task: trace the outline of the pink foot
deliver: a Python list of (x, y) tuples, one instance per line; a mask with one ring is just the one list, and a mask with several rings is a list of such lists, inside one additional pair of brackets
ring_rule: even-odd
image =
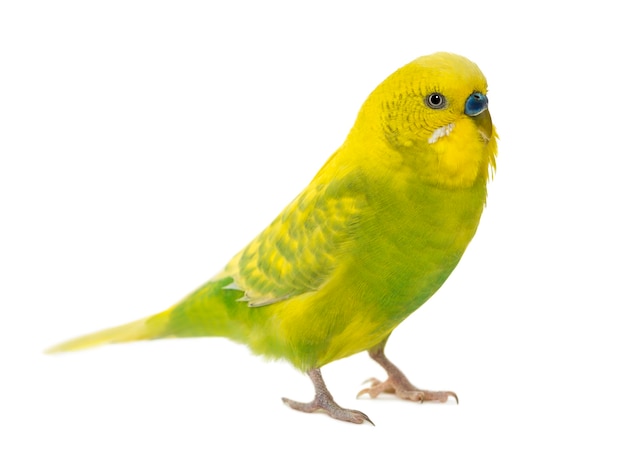
[(369, 394), (370, 398), (375, 398), (382, 393), (394, 394), (401, 399), (419, 402), (430, 401), (438, 401), (442, 403), (446, 403), (449, 397), (453, 397), (458, 405), (458, 397), (454, 392), (448, 391), (432, 391), (422, 390), (417, 388), (405, 379), (390, 378), (383, 382), (373, 378), (365, 382), (371, 382), (371, 386), (360, 391), (357, 396), (358, 397), (364, 394)]
[(383, 382), (373, 378), (365, 382), (370, 382), (371, 386), (360, 391), (357, 396), (358, 397), (364, 394), (369, 394), (371, 398), (375, 398), (382, 393), (394, 394), (401, 399), (419, 402), (430, 401), (436, 401), (444, 403), (451, 397), (455, 399), (458, 405), (458, 397), (454, 392), (448, 391), (430, 391), (419, 389), (413, 385), (403, 373), (391, 362), (387, 358), (384, 353), (384, 348), (385, 342), (370, 350), (368, 354), (388, 372), (388, 379)]
[(282, 398), (284, 403), (293, 409), (307, 413), (318, 412), (323, 412), (327, 414), (331, 417), (340, 420), (360, 424), (366, 421), (373, 425), (373, 422), (363, 413), (359, 411), (342, 408), (336, 403), (326, 387), (323, 380), (319, 369), (314, 369), (307, 373), (312, 380), (315, 388), (315, 397), (313, 401), (308, 403), (297, 402), (286, 398)]

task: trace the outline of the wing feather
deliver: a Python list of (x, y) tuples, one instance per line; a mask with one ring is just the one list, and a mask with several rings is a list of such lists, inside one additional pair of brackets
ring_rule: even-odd
[(309, 187), (290, 203), (276, 219), (229, 263), (225, 271), (235, 281), (230, 286), (246, 293), (240, 300), (245, 301), (252, 307), (262, 306), (286, 300), (305, 293), (317, 290), (329, 279), (348, 251), (358, 226), (361, 213), (366, 203), (366, 197), (356, 183), (349, 183), (344, 179)]

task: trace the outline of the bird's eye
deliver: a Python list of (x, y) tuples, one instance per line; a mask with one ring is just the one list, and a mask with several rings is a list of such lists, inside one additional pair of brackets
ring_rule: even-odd
[(427, 106), (433, 109), (440, 109), (444, 108), (447, 104), (445, 97), (441, 94), (436, 92), (430, 94), (426, 97), (425, 102)]

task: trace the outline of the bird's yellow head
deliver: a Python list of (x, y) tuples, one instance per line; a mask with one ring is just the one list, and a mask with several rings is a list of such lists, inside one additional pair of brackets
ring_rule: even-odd
[(355, 138), (369, 141), (376, 140), (381, 145), (369, 147), (378, 155), (372, 155), (372, 161), (386, 161), (389, 169), (395, 171), (409, 171), (420, 178), (423, 182), (443, 187), (456, 188), (472, 186), (479, 178), (486, 180), (495, 165), (495, 157), (497, 152), (496, 135), (488, 109), (487, 82), (477, 65), (464, 57), (448, 53), (436, 53), (417, 59), (396, 71), (377, 87), (364, 104), (351, 134)]

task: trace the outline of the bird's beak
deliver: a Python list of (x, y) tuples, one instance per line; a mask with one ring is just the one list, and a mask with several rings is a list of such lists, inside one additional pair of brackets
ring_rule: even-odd
[(493, 128), (490, 114), (488, 108), (488, 101), (487, 96), (479, 92), (473, 92), (468, 98), (465, 105), (465, 114), (469, 116), (474, 120), (481, 135), (487, 142), (491, 139), (493, 132)]
[(473, 117), (473, 118), (481, 135), (486, 142), (490, 141), (493, 133), (492, 120), (488, 109), (485, 109), (484, 111)]

